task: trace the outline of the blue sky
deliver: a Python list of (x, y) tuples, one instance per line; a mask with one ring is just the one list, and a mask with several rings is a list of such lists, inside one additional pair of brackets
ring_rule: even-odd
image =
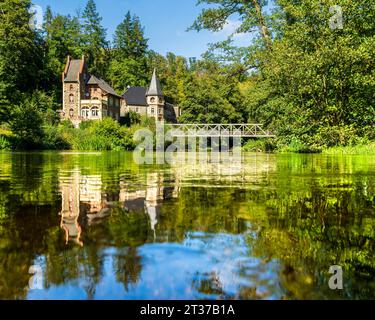
[[(234, 18), (230, 20), (224, 30), (217, 33), (205, 31), (198, 33), (194, 31), (186, 32), (186, 30), (193, 22), (201, 10), (202, 6), (196, 7), (196, 0), (96, 0), (97, 8), (103, 19), (102, 24), (107, 29), (108, 37), (112, 41), (112, 35), (117, 25), (121, 22), (124, 17), (125, 13), (129, 10), (140, 17), (142, 24), (145, 28), (145, 34), (149, 41), (149, 45), (151, 49), (164, 55), (168, 52), (170, 52), (187, 57), (198, 57), (206, 51), (208, 43), (216, 42), (226, 39), (229, 34), (238, 26), (238, 22)], [(44, 10), (50, 4), (54, 13), (67, 14), (74, 14), (79, 10), (83, 11), (87, 0), (32, 0), (33, 4), (41, 6)], [(251, 40), (251, 35), (243, 34), (236, 37), (236, 44), (241, 45), (247, 45)]]

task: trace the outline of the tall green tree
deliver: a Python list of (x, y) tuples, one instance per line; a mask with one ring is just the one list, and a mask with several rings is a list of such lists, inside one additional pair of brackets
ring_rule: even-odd
[(145, 38), (144, 33), (144, 29), (141, 25), (139, 17), (131, 15), (130, 11), (128, 11), (125, 16), (124, 20), (120, 23), (116, 29), (114, 37), (114, 46), (116, 50), (116, 57), (138, 59), (145, 56), (148, 48), (148, 39)]
[(193, 24), (189, 29), (192, 30), (200, 31), (204, 29), (210, 30), (216, 32), (222, 30), (226, 25), (231, 17), (234, 17), (241, 22), (237, 29), (235, 30), (233, 34), (254, 31), (254, 27), (258, 29), (265, 46), (268, 47), (271, 45), (271, 33), (266, 12), (264, 10), (267, 4), (267, 0), (197, 0), (198, 5), (204, 4), (209, 5), (214, 5), (214, 7), (204, 8)]
[(137, 16), (133, 16), (128, 11), (123, 20), (116, 29), (114, 37), (114, 47), (111, 52), (112, 58), (110, 64), (108, 75), (115, 89), (121, 93), (125, 90), (127, 86), (146, 86), (148, 83), (150, 75), (147, 66), (147, 59), (148, 41), (144, 35), (144, 30)]
[(340, 1), (343, 17), (343, 26), (336, 28), (330, 24), (340, 12), (329, 10), (337, 2), (330, 0), (317, 1), (309, 0), (294, 2), (279, 0), (279, 15), (282, 19), (279, 31), (280, 37), (274, 41), (271, 53), (261, 53), (257, 56), (263, 62), (257, 76), (255, 84), (248, 93), (249, 113), (255, 115), (257, 121), (266, 122), (276, 131), (281, 144), (287, 144), (298, 139), (305, 148), (319, 149), (325, 146), (354, 144), (358, 136), (374, 138), (375, 112), (375, 75), (373, 71), (375, 67), (375, 34), (374, 13), (375, 3), (362, 0), (354, 2), (347, 0)]
[(84, 52), (87, 58), (89, 68), (89, 72), (97, 75), (102, 77), (105, 75), (108, 62), (108, 43), (106, 39), (106, 31), (101, 24), (102, 18), (99, 14), (94, 0), (88, 0), (87, 4), (83, 12), (82, 18), (83, 18), (82, 26), (83, 32)]
[(6, 0), (0, 2), (0, 13), (1, 17), (0, 22), (0, 122), (6, 121), (9, 117), (9, 107), (19, 99), (20, 92), (30, 92), (39, 86), (40, 72), (43, 68), (43, 48), (41, 39), (34, 29), (30, 27), (30, 21), (31, 17), (29, 0)]
[(195, 71), (186, 77), (184, 87), (184, 97), (181, 102), (182, 114), (180, 120), (183, 123), (238, 123), (243, 121), (242, 117), (243, 107), (243, 97), (240, 91), (238, 78), (232, 77), (225, 76), (226, 69), (213, 61), (205, 60), (197, 63)]
[(61, 102), (62, 93), (61, 78), (61, 74), (66, 64), (67, 56), (77, 57), (81, 57), (84, 52), (84, 48), (82, 45), (82, 38), (80, 22), (78, 17), (65, 16), (61, 15), (54, 15), (50, 9), (47, 9), (44, 21), (44, 32), (46, 52), (45, 53), (45, 67), (44, 72), (46, 80), (46, 84), (44, 89), (49, 91), (55, 96), (55, 100)]

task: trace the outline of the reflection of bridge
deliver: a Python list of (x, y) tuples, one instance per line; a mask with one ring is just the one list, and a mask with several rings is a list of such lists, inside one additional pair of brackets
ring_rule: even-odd
[(262, 128), (262, 124), (170, 124), (166, 125), (171, 128), (171, 135), (174, 137), (249, 137), (253, 138), (270, 137), (276, 137), (271, 132), (267, 131)]

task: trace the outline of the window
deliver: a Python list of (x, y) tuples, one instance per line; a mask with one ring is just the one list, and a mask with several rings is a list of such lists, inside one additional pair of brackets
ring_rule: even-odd
[(139, 113), (139, 109), (140, 108), (136, 107), (136, 112)]
[(165, 103), (164, 102), (162, 98), (159, 98), (159, 103), (161, 104)]
[(73, 91), (74, 90), (74, 86), (72, 85), (70, 85), (70, 90)]
[(93, 100), (99, 100), (98, 97), (93, 97)]
[(155, 112), (154, 108), (151, 108), (151, 114), (154, 114), (154, 110)]
[(150, 100), (151, 103), (155, 103), (155, 98), (153, 96)]
[(75, 95), (71, 94), (69, 96), (69, 101), (70, 103), (74, 103), (74, 96)]
[(95, 107), (91, 109), (92, 115), (94, 117), (98, 117), (99, 115), (99, 108)]
[(83, 118), (88, 118), (89, 116), (89, 108), (85, 107), (81, 110), (81, 114)]
[(163, 109), (161, 108), (159, 108), (159, 114), (163, 114)]
[(71, 108), (69, 111), (69, 114), (70, 118), (73, 118), (74, 114), (74, 109)]

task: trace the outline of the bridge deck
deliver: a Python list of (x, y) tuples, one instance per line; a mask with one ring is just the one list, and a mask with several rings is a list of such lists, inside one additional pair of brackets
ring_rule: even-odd
[(271, 132), (267, 131), (262, 128), (262, 124), (173, 124), (169, 125), (166, 126), (171, 127), (171, 135), (174, 137), (251, 137), (255, 138), (268, 137), (276, 137)]

